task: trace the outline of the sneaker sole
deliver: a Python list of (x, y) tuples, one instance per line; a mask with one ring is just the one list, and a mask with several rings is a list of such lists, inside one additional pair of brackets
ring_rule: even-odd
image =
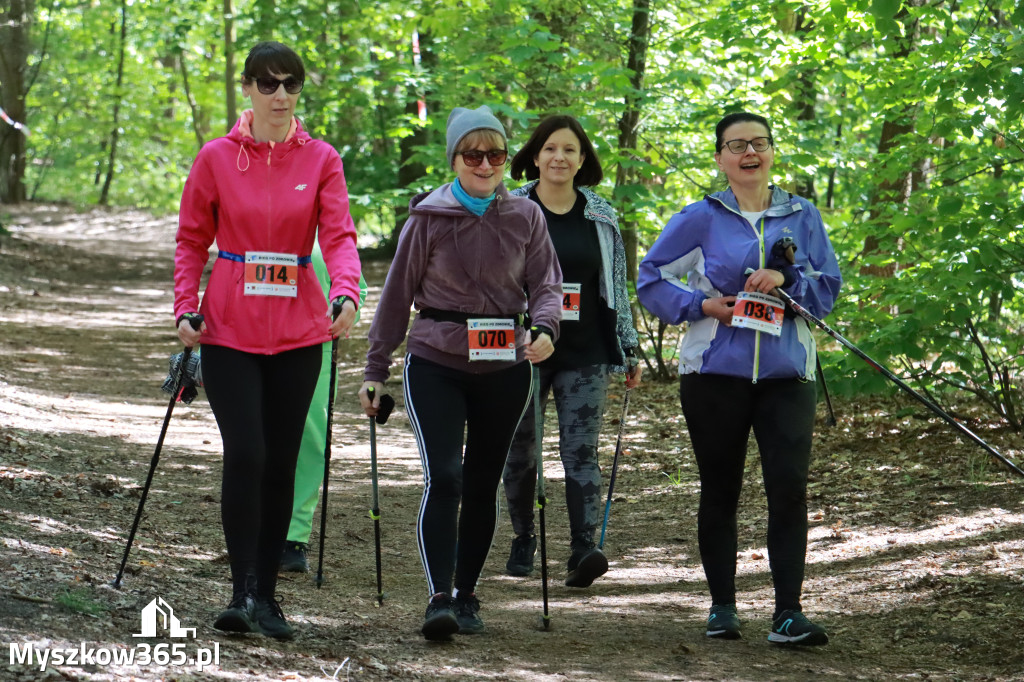
[(462, 635), (475, 635), (484, 633), (486, 629), (483, 623), (478, 623), (470, 625), (464, 625), (460, 622), (457, 634)]
[(719, 639), (734, 640), (741, 639), (741, 634), (739, 631), (727, 630), (706, 630), (706, 637), (710, 638)]
[(513, 577), (528, 577), (535, 571), (534, 566), (510, 565), (506, 564), (506, 574)]
[(608, 569), (608, 562), (606, 557), (601, 552), (597, 551), (584, 556), (577, 568), (569, 572), (564, 584), (569, 587), (574, 587), (583, 588), (588, 587), (593, 583), (595, 579), (606, 573)]
[(437, 615), (430, 619), (425, 621), (421, 629), (421, 633), (428, 641), (447, 641), (451, 639), (451, 636), (460, 631), (459, 623), (453, 614), (448, 613)]
[(829, 639), (827, 633), (821, 632), (813, 632), (793, 637), (771, 632), (768, 637), (768, 641), (776, 644), (808, 646), (819, 646), (828, 644)]
[(258, 631), (256, 624), (248, 620), (239, 613), (223, 613), (215, 622), (213, 627), (221, 631), (237, 633), (249, 633)]
[(272, 631), (260, 627), (259, 632), (268, 637), (281, 641), (289, 641), (293, 639), (295, 634), (294, 629), (289, 628), (287, 631), (282, 630), (280, 631)]

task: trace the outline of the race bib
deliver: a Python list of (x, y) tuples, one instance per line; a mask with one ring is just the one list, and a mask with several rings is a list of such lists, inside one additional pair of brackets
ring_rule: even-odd
[(562, 289), (563, 293), (562, 298), (562, 320), (580, 320), (580, 315), (581, 289), (581, 284), (575, 283), (562, 283)]
[(507, 319), (477, 318), (467, 320), (469, 355), (469, 361), (486, 360), (512, 361), (516, 359), (515, 325), (513, 320)]
[(244, 295), (297, 297), (298, 256), (294, 254), (263, 252), (246, 252), (244, 259)]
[(731, 326), (750, 329), (765, 332), (774, 336), (781, 336), (784, 317), (785, 304), (782, 300), (772, 296), (758, 292), (740, 292), (736, 298)]

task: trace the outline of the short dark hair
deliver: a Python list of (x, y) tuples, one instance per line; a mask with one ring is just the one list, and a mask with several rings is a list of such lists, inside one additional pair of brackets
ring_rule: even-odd
[(524, 176), (529, 180), (538, 180), (540, 171), (533, 162), (540, 152), (544, 144), (551, 135), (561, 129), (570, 129), (580, 141), (583, 160), (573, 182), (573, 186), (597, 186), (603, 178), (603, 171), (597, 153), (582, 126), (573, 116), (559, 114), (547, 117), (538, 124), (527, 142), (515, 155), (511, 163), (511, 178), (518, 180)]
[(295, 51), (280, 42), (272, 41), (265, 41), (257, 44), (251, 49), (245, 61), (242, 77), (247, 84), (257, 78), (270, 76), (274, 74), (288, 74), (303, 82), (305, 78), (305, 70), (302, 60)]
[(768, 137), (772, 139), (772, 131), (769, 122), (762, 116), (747, 112), (734, 112), (727, 115), (720, 120), (716, 127), (715, 132), (716, 136), (715, 149), (716, 154), (720, 152), (724, 144), (723, 136), (726, 129), (735, 123), (751, 122), (760, 124), (764, 126), (768, 132)]

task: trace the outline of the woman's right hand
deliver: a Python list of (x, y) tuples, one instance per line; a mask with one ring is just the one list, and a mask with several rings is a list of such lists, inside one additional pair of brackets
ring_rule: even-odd
[(184, 346), (191, 349), (200, 341), (202, 335), (207, 329), (205, 322), (202, 322), (198, 330), (194, 329), (187, 318), (183, 317), (178, 325), (177, 330), (178, 336)]
[[(372, 381), (364, 381), (358, 393), (361, 405), (364, 410), (365, 414), (371, 417), (376, 416), (380, 403), (380, 398), (384, 391), (384, 386), (382, 382)], [(369, 399), (368, 389), (373, 389), (374, 395), (372, 401)]]
[(725, 296), (721, 297), (708, 298), (703, 301), (701, 305), (702, 312), (707, 316), (718, 320), (727, 326), (731, 326), (734, 304), (736, 300), (736, 296)]

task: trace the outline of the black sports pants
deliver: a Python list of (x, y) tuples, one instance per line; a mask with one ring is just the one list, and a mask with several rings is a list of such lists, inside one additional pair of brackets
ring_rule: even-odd
[(509, 368), (476, 374), (449, 368), (409, 354), (405, 368), (405, 397), (407, 411), (415, 433), (423, 467), (424, 485), (417, 526), (418, 543), (431, 595), (442, 592), (451, 593), (453, 585), (460, 591), (473, 592), (490, 548), (496, 528), (498, 511), (497, 490), (513, 436), (528, 404), (532, 388), (532, 375), (530, 362), (522, 362)]
[(807, 520), (806, 490), (816, 399), (816, 383), (797, 379), (762, 380), (754, 384), (749, 379), (691, 373), (680, 377), (680, 399), (700, 473), (701, 489), (698, 517), (698, 535), (700, 554), (714, 605), (734, 603), (737, 543), (737, 511), (749, 435), (752, 428), (760, 451), (762, 473), (768, 502), (767, 548), (775, 590), (776, 610), (799, 609), (804, 571), (808, 525)]
[(275, 592), (278, 568), (292, 509), (296, 460), (307, 414), (321, 365), (323, 345), (317, 344), (272, 355), (258, 355), (221, 346), (203, 345), (201, 354), (204, 388), (221, 432), (224, 454), (221, 500), (222, 519), (236, 595), (246, 589), (247, 576), (255, 576), (258, 595), (272, 598)]

